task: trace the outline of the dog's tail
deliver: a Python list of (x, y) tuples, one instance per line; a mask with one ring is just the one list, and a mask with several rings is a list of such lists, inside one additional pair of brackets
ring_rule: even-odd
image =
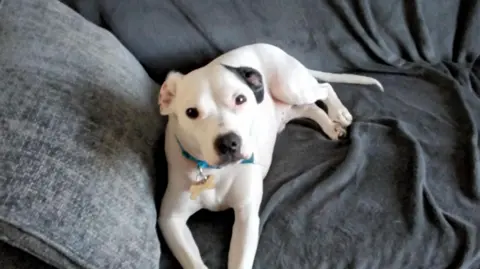
[(327, 82), (354, 84), (371, 85), (376, 85), (383, 93), (384, 89), (381, 83), (377, 80), (371, 77), (359, 75), (350, 74), (332, 73), (325, 72), (314, 70), (309, 70), (312, 76), (313, 76), (317, 79)]

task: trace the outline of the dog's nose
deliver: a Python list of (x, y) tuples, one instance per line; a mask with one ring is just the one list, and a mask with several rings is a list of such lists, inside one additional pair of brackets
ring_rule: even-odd
[(230, 154), (234, 154), (236, 153), (240, 150), (241, 146), (241, 137), (236, 134), (232, 132), (226, 134), (218, 136), (215, 140), (214, 145), (217, 152), (222, 155)]

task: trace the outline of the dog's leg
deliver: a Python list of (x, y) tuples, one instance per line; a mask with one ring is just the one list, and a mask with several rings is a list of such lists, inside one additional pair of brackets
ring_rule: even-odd
[(318, 83), (317, 77), (323, 81), (328, 82), (327, 78), (332, 81), (345, 80), (358, 83), (364, 83), (381, 85), (379, 82), (371, 78), (344, 74), (339, 75), (311, 70), (307, 69), (301, 62), (279, 49), (269, 47), (276, 54), (273, 58), (277, 59), (272, 70), (276, 70), (273, 74), (269, 76), (269, 88), (271, 93), (274, 98), (290, 105), (306, 105), (315, 103), (317, 101), (325, 101), (328, 108), (328, 114), (333, 122), (336, 122), (347, 128), (352, 123), (352, 116), (339, 99), (332, 87), (330, 83)]
[(329, 138), (333, 140), (337, 140), (342, 138), (346, 135), (346, 131), (341, 123), (332, 121), (325, 111), (314, 104), (306, 105), (296, 106), (292, 107), (291, 115), (291, 119), (298, 118), (308, 118), (317, 122), (321, 128)]
[(340, 100), (335, 92), (331, 86), (329, 89), (328, 87), (328, 95), (326, 99), (324, 101), (328, 109), (328, 114), (330, 118), (332, 121), (340, 124), (344, 127), (348, 127), (352, 122), (353, 117), (352, 116), (348, 110), (343, 104)]
[[(178, 185), (169, 183), (162, 200), (158, 222), (163, 236), (168, 246), (175, 257), (184, 269), (207, 269), (202, 260), (200, 252), (190, 230), (187, 225), (187, 219), (199, 209), (198, 205), (189, 204), (190, 201), (187, 195), (182, 194), (182, 189)], [(169, 177), (170, 183), (177, 179), (173, 171), (172, 171)]]
[(285, 64), (276, 67), (277, 72), (270, 76), (269, 85), (269, 89), (271, 94), (275, 99), (287, 104), (294, 105), (301, 105), (312, 104), (319, 100), (325, 100), (328, 96), (328, 90), (332, 86), (328, 83), (319, 83), (308, 71), (302, 64), (292, 57), (288, 57)]
[(247, 205), (234, 209), (235, 215), (235, 219), (233, 227), (229, 253), (228, 269), (252, 269), (258, 244), (259, 236), (259, 202), (252, 205)]
[(188, 218), (184, 216), (173, 216), (169, 217), (159, 217), (159, 224), (164, 238), (173, 254), (177, 259), (183, 268), (188, 269), (207, 269), (201, 258), (199, 250), (195, 242), (191, 232), (186, 223)]

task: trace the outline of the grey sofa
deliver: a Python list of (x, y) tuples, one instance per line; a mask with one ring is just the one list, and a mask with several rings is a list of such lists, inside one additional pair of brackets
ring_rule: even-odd
[[(156, 227), (157, 210), (166, 182), (165, 158), (162, 152), (164, 119), (159, 116), (156, 99), (158, 88), (168, 70), (188, 71), (235, 47), (256, 42), (267, 42), (281, 47), (311, 68), (337, 72), (352, 72), (376, 77), (384, 84), (385, 94), (367, 86), (335, 84), (335, 89), (355, 117), (347, 138), (337, 142), (328, 140), (316, 125), (304, 120), (292, 122), (278, 138), (272, 168), (265, 181), (265, 192), (261, 212), (261, 235), (254, 268), (341, 268), (368, 269), (427, 268), (480, 268), (480, 186), (478, 137), (480, 122), (480, 4), (474, 1), (355, 0), (169, 1), (145, 0), (0, 0), (0, 269), (48, 268), (101, 269), (137, 269), (180, 268)], [(233, 216), (232, 212), (212, 213), (201, 211), (188, 222), (209, 268), (225, 268)]]

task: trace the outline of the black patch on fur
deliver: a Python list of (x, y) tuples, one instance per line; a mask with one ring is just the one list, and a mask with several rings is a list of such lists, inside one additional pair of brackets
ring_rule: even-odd
[(242, 66), (238, 67), (234, 67), (222, 64), (225, 68), (229, 70), (241, 78), (250, 88), (254, 94), (257, 104), (261, 103), (264, 99), (264, 91), (263, 78), (259, 71), (253, 68)]

